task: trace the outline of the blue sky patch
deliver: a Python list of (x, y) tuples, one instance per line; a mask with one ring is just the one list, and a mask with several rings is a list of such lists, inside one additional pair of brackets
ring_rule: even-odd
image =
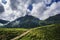
[(32, 4), (30, 4), (27, 9), (29, 9), (31, 11), (33, 8)]
[(6, 0), (2, 0), (2, 3), (6, 4), (8, 2)]
[(56, 3), (60, 1), (60, 0), (52, 0), (50, 4), (46, 4), (46, 6), (50, 6), (52, 3), (56, 2)]

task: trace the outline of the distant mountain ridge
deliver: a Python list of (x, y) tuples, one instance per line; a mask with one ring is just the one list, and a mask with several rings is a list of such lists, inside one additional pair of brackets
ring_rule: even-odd
[(4, 24), (10, 22), (5, 20), (0, 19), (0, 23)]

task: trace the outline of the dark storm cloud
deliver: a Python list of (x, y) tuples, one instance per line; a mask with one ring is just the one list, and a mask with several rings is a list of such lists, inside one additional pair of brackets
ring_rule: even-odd
[(1, 3), (0, 5), (0, 13), (3, 13), (4, 11), (4, 7)]
[(17, 7), (20, 2), (17, 0), (10, 0), (10, 5), (12, 9), (13, 10), (17, 10), (18, 7)]

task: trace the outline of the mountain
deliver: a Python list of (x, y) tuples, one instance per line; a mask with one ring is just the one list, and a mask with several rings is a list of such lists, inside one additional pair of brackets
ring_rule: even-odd
[(10, 22), (5, 20), (0, 19), (0, 23), (3, 24)]
[(18, 18), (15, 20), (6, 25), (6, 27), (14, 27), (18, 28), (16, 27), (25, 28), (32, 28), (36, 27), (41, 26), (52, 24), (55, 24), (60, 23), (60, 14), (58, 14), (53, 16), (52, 16), (45, 20), (40, 20), (37, 18), (30, 15), (27, 15), (23, 17)]
[(49, 17), (49, 18), (45, 20), (48, 24), (51, 24), (60, 23), (60, 14), (57, 14), (57, 15)]
[(17, 19), (13, 21), (6, 25), (6, 27), (14, 27), (27, 28), (33, 28), (39, 26), (39, 21), (41, 21), (37, 18), (30, 15), (26, 15), (23, 17), (17, 18)]
[(59, 24), (60, 22), (60, 14), (56, 14), (58, 15), (51, 16), (45, 20), (40, 21), (40, 26), (43, 26), (51, 24)]
[(40, 27), (37, 27), (30, 30), (32, 31), (30, 31), (25, 35), (17, 39), (18, 40), (60, 40), (60, 30), (59, 32), (60, 28), (60, 24), (53, 24), (51, 25), (44, 26)]

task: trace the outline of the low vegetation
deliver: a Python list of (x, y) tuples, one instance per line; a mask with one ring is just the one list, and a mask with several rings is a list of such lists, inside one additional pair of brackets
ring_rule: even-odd
[(0, 40), (9, 40), (23, 33), (27, 31), (29, 29), (19, 28), (0, 28)]
[(60, 24), (54, 24), (52, 25), (45, 26), (41, 27), (38, 27), (33, 29), (26, 35), (18, 39), (19, 40), (60, 40), (60, 30), (59, 32), (60, 28)]

